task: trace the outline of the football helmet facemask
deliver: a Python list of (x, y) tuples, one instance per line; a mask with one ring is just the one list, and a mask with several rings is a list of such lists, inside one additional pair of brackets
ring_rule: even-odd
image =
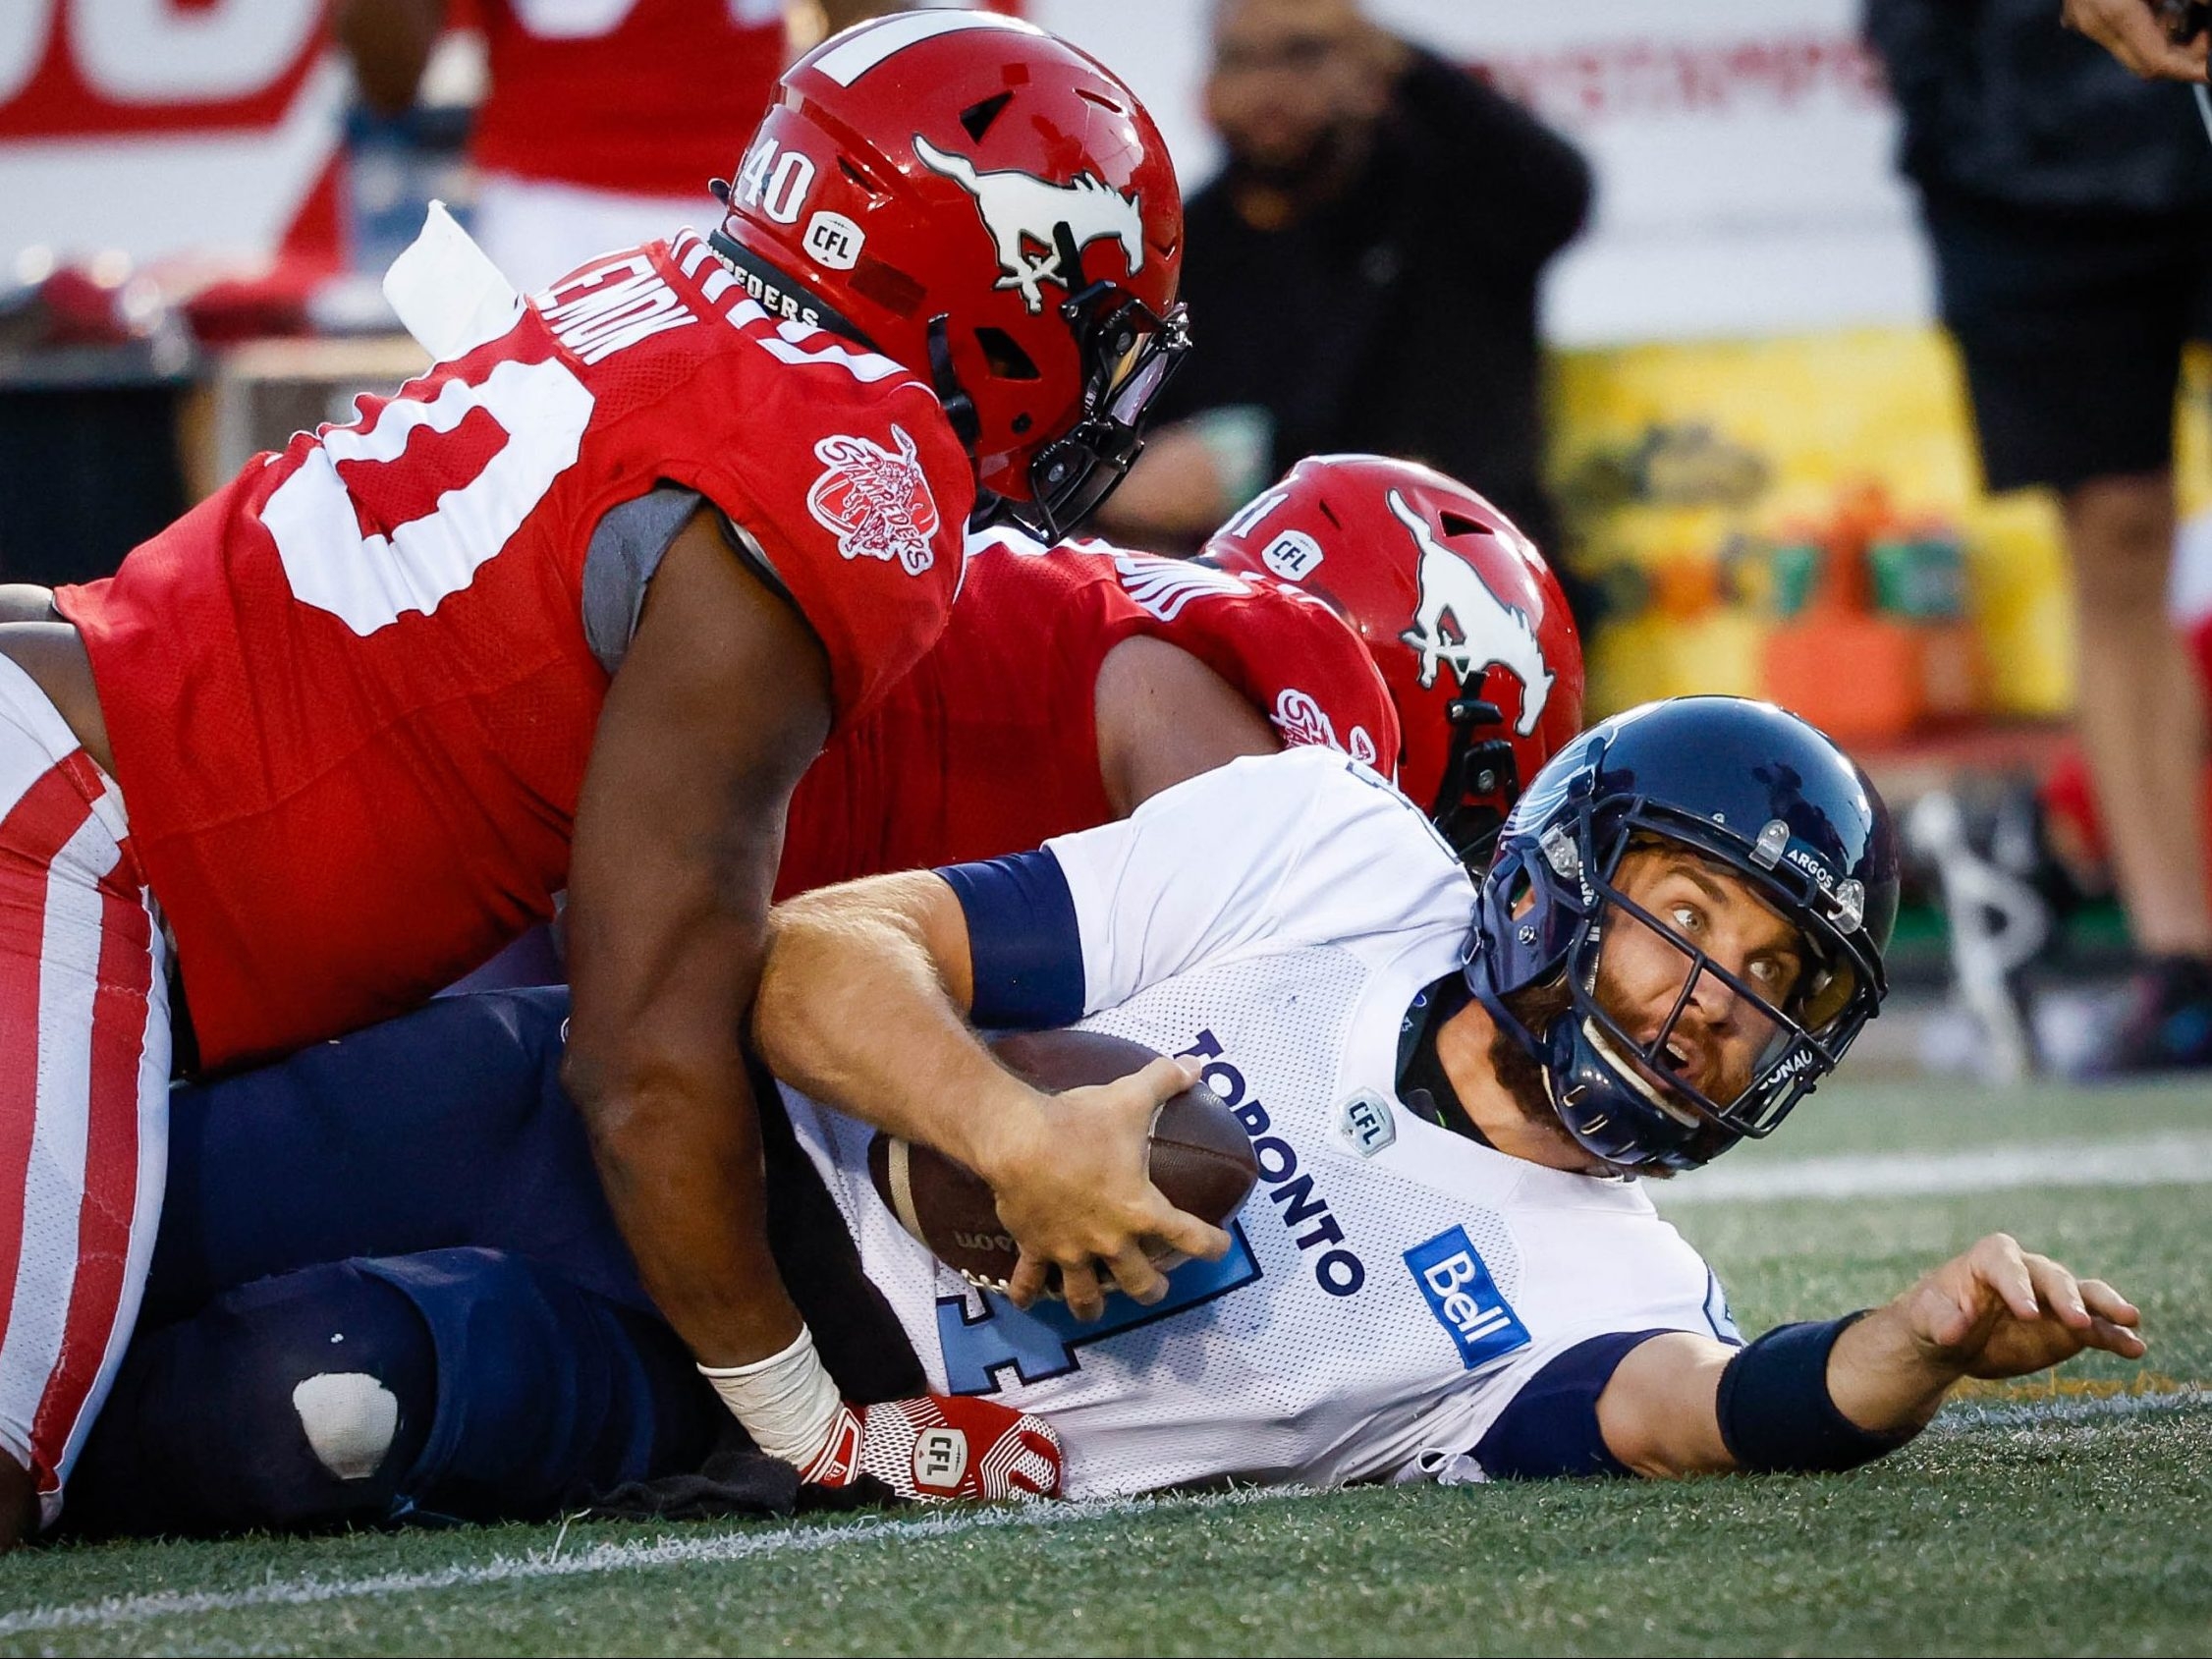
[[(1528, 785), (1500, 837), (1495, 862), (1481, 883), (1467, 983), (1503, 1030), (1539, 1063), (1560, 1121), (1588, 1151), (1619, 1168), (1697, 1168), (1743, 1137), (1764, 1137), (1842, 1058), (1886, 994), (1882, 958), (1894, 925), (1899, 890), (1897, 842), (1886, 806), (1864, 774), (1823, 733), (1768, 703), (1702, 695), (1651, 703), (1604, 722), (1569, 745)], [(1625, 892), (1618, 877), (1632, 847), (1678, 848), (1736, 881), (1794, 929), (1797, 966), (1783, 984), (1760, 984), (1712, 958), (1694, 938)], [(1672, 953), (1673, 1008), (1648, 1031), (1600, 996), (1610, 952)], [(1723, 1006), (1748, 1064), (1716, 1065), (1711, 1040), (1686, 1013), (1704, 999)]]

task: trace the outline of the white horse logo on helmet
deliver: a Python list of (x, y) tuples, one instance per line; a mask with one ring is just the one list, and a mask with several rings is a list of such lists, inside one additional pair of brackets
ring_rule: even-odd
[(1065, 225), (1077, 252), (1104, 237), (1120, 241), (1132, 274), (1143, 266), (1141, 212), (1134, 193), (1125, 196), (1090, 172), (1078, 173), (1072, 183), (1063, 187), (1016, 170), (979, 172), (969, 159), (940, 150), (917, 134), (913, 139), (916, 156), (930, 169), (954, 180), (975, 199), (983, 224), (992, 237), (1002, 274), (995, 287), (1020, 289), (1027, 310), (1034, 315), (1042, 310), (1041, 283), (1051, 280), (1069, 288), (1078, 274), (1061, 270), (1060, 227)]
[[(1408, 507), (1399, 491), (1389, 491), (1389, 508), (1412, 534), (1419, 549), (1419, 603), (1410, 627), (1400, 638), (1417, 649), (1423, 659), (1418, 683), (1425, 689), (1434, 684), (1439, 662), (1451, 665), (1464, 689), (1479, 681), (1491, 666), (1504, 666), (1522, 686), (1521, 710), (1514, 729), (1521, 738), (1532, 737), (1554, 682), (1527, 615), (1496, 597), (1476, 568), (1442, 545), (1423, 519)], [(1445, 617), (1451, 617), (1457, 639), (1444, 632)]]

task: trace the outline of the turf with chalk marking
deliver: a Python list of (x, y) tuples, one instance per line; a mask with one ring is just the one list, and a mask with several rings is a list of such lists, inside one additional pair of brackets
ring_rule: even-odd
[[(2212, 1184), (1681, 1203), (1674, 1218), (1719, 1266), (1746, 1328), (1856, 1306), (1888, 1294), (1920, 1265), (1996, 1227), (2119, 1283), (2144, 1305), (2154, 1350), (2143, 1366), (2084, 1361), (2049, 1382), (1984, 1389), (1962, 1401), (1912, 1449), (1877, 1468), (1834, 1479), (1408, 1490), (718, 1527), (581, 1525), (31, 1551), (0, 1563), (0, 1653), (298, 1650), (352, 1652), (2197, 1652), (2212, 1625)], [(1825, 1093), (1771, 1141), (1731, 1155), (1731, 1172), (1823, 1158), (2212, 1134), (2212, 1100), (2203, 1089), (1979, 1091), (1899, 1085)]]

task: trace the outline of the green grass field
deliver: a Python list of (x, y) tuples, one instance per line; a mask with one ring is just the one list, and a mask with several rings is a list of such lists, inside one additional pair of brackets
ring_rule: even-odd
[[(1824, 1093), (1775, 1139), (1730, 1156), (1728, 1195), (1700, 1197), (1690, 1177), (1662, 1201), (1722, 1272), (1746, 1330), (1885, 1299), (1926, 1264), (1995, 1228), (2115, 1282), (2142, 1305), (2153, 1351), (2139, 1367), (2094, 1357), (2048, 1381), (1977, 1391), (1905, 1453), (1853, 1476), (1286, 1494), (695, 1527), (583, 1523), (292, 1540), (46, 1548), (0, 1561), (0, 1652), (2204, 1652), (2212, 1636), (2212, 1092), (2201, 1087), (2076, 1092), (1893, 1085)], [(1844, 1196), (1739, 1197), (1755, 1170), (1779, 1185), (1816, 1173)], [(2009, 1154), (1979, 1180), (1961, 1157), (1987, 1146)], [(1885, 1192), (1913, 1174), (1953, 1190)]]

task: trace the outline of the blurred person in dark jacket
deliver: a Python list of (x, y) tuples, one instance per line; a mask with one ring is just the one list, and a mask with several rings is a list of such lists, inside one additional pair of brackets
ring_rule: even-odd
[(2212, 148), (2190, 99), (2176, 87), (2138, 83), (2092, 42), (2055, 28), (2048, 0), (1867, 0), (1866, 25), (1904, 117), (1903, 169), (1918, 187), (1938, 271), (1941, 312), (1963, 360), (1986, 480), (1992, 491), (2043, 485), (2059, 492), (2071, 564), (2078, 661), (2077, 726), (2109, 832), (2117, 883), (2143, 965), (2134, 1008), (2109, 1057), (2115, 1071), (2212, 1066), (2212, 916), (2205, 886), (2205, 699), (2165, 603), (2176, 529), (2172, 417), (2183, 343), (2201, 330), (2212, 290)]
[(1204, 105), (1228, 154), (1221, 174), (1188, 202), (1184, 286), (1197, 349), (1162, 396), (1159, 423), (1107, 517), (1117, 530), (1145, 545), (1189, 546), (1262, 484), (1305, 454), (1362, 450), (1419, 460), (1471, 482), (1548, 550), (1557, 548), (1556, 516), (1539, 478), (1544, 431), (1539, 396), (1538, 273), (1582, 225), (1591, 197), (1591, 173), (1576, 149), (1515, 103), (1449, 62), (1393, 36), (1366, 19), (1355, 0), (1219, 0)]

